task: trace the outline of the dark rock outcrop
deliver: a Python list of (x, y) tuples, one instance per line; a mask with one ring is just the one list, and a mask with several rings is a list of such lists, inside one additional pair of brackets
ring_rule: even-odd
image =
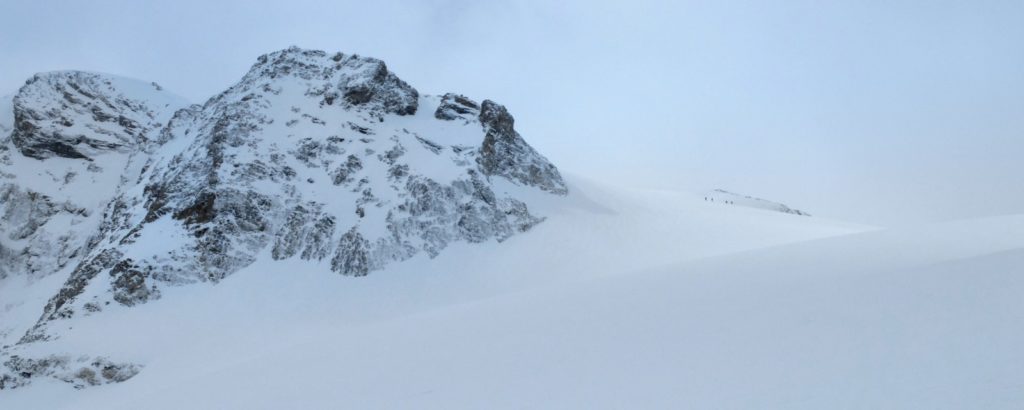
[(357, 108), (380, 114), (414, 115), (418, 108), (418, 92), (387, 69), (385, 62), (373, 58), (336, 53), (328, 57), (326, 52), (315, 50), (307, 50), (294, 47), (282, 51), (260, 56), (257, 63), (237, 87), (245, 89), (253, 83), (268, 80), (291, 77), (309, 81), (310, 86), (305, 93), (309, 96), (319, 98), (319, 102), (326, 105), (342, 104), (352, 108)]
[(480, 111), (480, 107), (477, 103), (462, 95), (452, 93), (448, 93), (443, 96), (439, 105), (434, 114), (435, 118), (445, 120), (453, 120), (457, 119), (472, 120), (478, 116)]
[(486, 99), (481, 106), (479, 120), (485, 131), (485, 135), (478, 161), (485, 174), (502, 176), (524, 185), (533, 186), (555, 194), (566, 194), (568, 190), (558, 170), (545, 158), (528, 145), (514, 128), (514, 120), (505, 107)]
[(77, 389), (111, 383), (117, 383), (125, 381), (139, 373), (141, 366), (129, 363), (117, 363), (103, 357), (94, 358), (82, 357), (74, 359), (66, 355), (52, 355), (39, 358), (27, 358), (16, 355), (12, 355), (6, 358), (0, 357), (3, 361), (0, 370), (0, 390), (8, 390), (26, 386), (33, 379), (44, 378), (52, 378), (70, 384)]

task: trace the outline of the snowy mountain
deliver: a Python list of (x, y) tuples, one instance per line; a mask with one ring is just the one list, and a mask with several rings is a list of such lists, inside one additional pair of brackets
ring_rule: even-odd
[(192, 105), (154, 83), (101, 74), (70, 71), (36, 74), (13, 96), (0, 101), (0, 409), (352, 408), (1019, 408), (1024, 370), (1020, 265), (1024, 264), (1024, 216), (1014, 215), (887, 229), (813, 217), (782, 204), (720, 190), (696, 194), (618, 187), (561, 172), (524, 140), (504, 106), (454, 93), (423, 95), (374, 58), (293, 48), (261, 56), (240, 81), (201, 105)]
[(0, 121), (9, 132), (0, 141), (0, 213), (3, 223), (0, 230), (0, 277), (15, 273), (37, 276), (52, 274), (73, 263), (86, 252), (103, 219), (103, 210), (126, 182), (126, 168), (133, 155), (153, 149), (153, 139), (175, 110), (185, 105), (179, 98), (159, 91), (156, 86), (118, 77), (80, 72), (53, 72), (36, 75), (3, 107), (6, 119)]
[[(13, 128), (3, 147), (1, 274), (35, 279), (60, 272), (67, 279), (47, 302), (38, 321), (26, 330), (23, 323), (5, 322), (5, 343), (24, 331), (16, 346), (3, 353), (13, 358), (20, 346), (61, 337), (62, 323), (83, 316), (100, 314), (111, 305), (132, 306), (158, 299), (167, 287), (203, 282), (217, 282), (262, 258), (303, 260), (310, 268), (359, 277), (422, 253), (434, 258), (453, 242), (501, 242), (544, 221), (520, 197), (531, 191), (563, 196), (569, 192), (557, 169), (527, 144), (514, 128), (514, 119), (503, 106), (488, 100), (479, 103), (459, 94), (421, 95), (374, 58), (292, 48), (262, 56), (239, 82), (200, 106), (189, 106), (155, 84), (84, 72), (47, 73), (34, 76), (13, 99)], [(66, 365), (7, 360), (6, 386), (20, 386), (37, 374)]]
[(705, 194), (706, 199), (714, 202), (767, 210), (797, 215), (810, 216), (810, 214), (800, 210), (791, 208), (784, 204), (746, 195), (743, 195), (720, 189), (715, 189)]

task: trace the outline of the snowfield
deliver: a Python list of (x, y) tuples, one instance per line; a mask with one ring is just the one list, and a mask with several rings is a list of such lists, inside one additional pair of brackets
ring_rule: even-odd
[[(136, 409), (311, 408), (833, 408), (1018, 408), (1024, 401), (1024, 252), (1024, 216), (1015, 215), (893, 229), (878, 229), (789, 214), (709, 203), (695, 195), (615, 189), (572, 177), (568, 197), (539, 196), (535, 205), (549, 220), (503, 243), (457, 244), (434, 259), (418, 256), (361, 279), (308, 269), (308, 264), (264, 258), (214, 286), (172, 288), (162, 299), (136, 307), (109, 310), (76, 322), (76, 329), (46, 347), (113, 355), (146, 366), (129, 381), (79, 390), (52, 379), (0, 393), (0, 408)], [(0, 292), (20, 291), (8, 282)]]

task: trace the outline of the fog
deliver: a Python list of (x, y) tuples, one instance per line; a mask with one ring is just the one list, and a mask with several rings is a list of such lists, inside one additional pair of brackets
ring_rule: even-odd
[(12, 93), (35, 72), (77, 68), (151, 80), (198, 103), (236, 82), (260, 54), (294, 45), (377, 57), (423, 94), (459, 92), (477, 100), (492, 99), (509, 107), (524, 138), (567, 173), (637, 187), (698, 191), (717, 187), (779, 201), (821, 216), (887, 226), (1024, 211), (1024, 1), (874, 1), (842, 2), (681, 1), (665, 2), (528, 1), (490, 2), (453, 0), (408, 2), (304, 1), (2, 1), (0, 5), (0, 94)]

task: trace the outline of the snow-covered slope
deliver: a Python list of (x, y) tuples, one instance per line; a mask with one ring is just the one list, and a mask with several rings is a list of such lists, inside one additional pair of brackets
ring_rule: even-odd
[[(202, 407), (210, 397), (222, 404), (268, 408), (279, 406), (423, 408), (807, 408), (1014, 408), (1023, 401), (1024, 366), (1021, 293), (1024, 289), (1024, 217), (1011, 217), (865, 235), (699, 262), (670, 268), (555, 286), (358, 327), (297, 324), (291, 332), (302, 333), (310, 339), (267, 349), (251, 359), (214, 365), (197, 377), (185, 376), (175, 367), (140, 380), (136, 398), (124, 400), (128, 405), (156, 402), (169, 407)], [(244, 377), (268, 374), (289, 375), (285, 377)], [(321, 334), (309, 334), (307, 329), (325, 329)]]
[[(692, 195), (610, 188), (572, 177), (568, 196), (552, 196), (539, 192), (524, 198), (536, 212), (542, 212), (549, 218), (529, 232), (499, 243), (455, 244), (434, 259), (422, 254), (404, 263), (390, 265), (379, 273), (355, 280), (310, 269), (305, 260), (264, 258), (223, 280), (218, 286), (166, 288), (162, 299), (131, 307), (105, 307), (103, 313), (73, 319), (74, 332), (53, 328), (62, 336), (48, 341), (20, 345), (18, 353), (25, 357), (43, 357), (47, 354), (81, 352), (143, 366), (140, 376), (167, 357), (195, 355), (201, 362), (206, 344), (235, 343), (240, 352), (251, 348), (250, 341), (269, 345), (286, 342), (297, 335), (279, 331), (283, 325), (313, 320), (331, 327), (369, 324), (543, 287), (602, 277), (721, 254), (861, 231), (864, 227), (825, 220), (711, 205)], [(32, 288), (9, 287), (6, 291), (32, 293)], [(67, 366), (73, 371), (88, 363), (72, 363)]]
[[(85, 323), (78, 343), (109, 344), (145, 361), (146, 370), (125, 384), (74, 393), (62, 383), (47, 383), (0, 397), (0, 405), (42, 404), (54, 408), (337, 408), (682, 408), (1013, 408), (1024, 399), (1024, 354), (1020, 353), (1024, 305), (1019, 296), (1024, 289), (1024, 216), (1009, 216), (841, 236), (681, 262), (669, 266), (590, 276), (586, 271), (604, 261), (587, 261), (608, 248), (580, 255), (580, 271), (550, 270), (529, 278), (530, 282), (488, 294), (484, 284), (504, 274), (499, 266), (469, 265), (463, 273), (446, 256), (474, 249), (453, 250), (425, 263), (421, 269), (452, 269), (430, 280), (397, 269), (394, 275), (372, 275), (355, 283), (339, 277), (327, 282), (281, 261), (233, 275), (217, 288), (163, 300), (116, 316), (126, 327), (159, 321), (152, 334), (109, 341), (110, 323)], [(733, 208), (748, 221), (771, 215), (796, 227), (815, 219)], [(577, 205), (572, 208), (594, 221), (630, 218)], [(526, 240), (537, 231), (511, 239), (532, 254), (558, 259)], [(494, 247), (487, 255), (522, 256), (512, 247)], [(725, 229), (742, 238), (740, 224)], [(466, 284), (463, 279), (475, 275), (484, 279)], [(453, 295), (476, 295), (460, 302)], [(284, 297), (304, 294), (304, 302)], [(549, 274), (557, 279), (535, 280)], [(142, 348), (145, 340), (157, 347)]]
[(153, 84), (110, 75), (73, 71), (41, 73), (28, 80), (15, 96), (0, 105), (0, 131), (5, 131), (0, 137), (0, 303), (0, 360), (8, 370), (0, 371), (0, 385), (10, 385), (9, 349), (38, 318), (48, 300), (59, 295), (61, 285), (102, 238), (100, 234), (108, 219), (108, 205), (131, 180), (126, 178), (155, 147), (154, 138), (176, 110), (186, 105), (185, 101)]
[(720, 189), (716, 189), (704, 194), (707, 200), (721, 204), (735, 205), (767, 210), (798, 215), (810, 216), (810, 214), (800, 210), (791, 208), (784, 204), (746, 195), (743, 195)]

